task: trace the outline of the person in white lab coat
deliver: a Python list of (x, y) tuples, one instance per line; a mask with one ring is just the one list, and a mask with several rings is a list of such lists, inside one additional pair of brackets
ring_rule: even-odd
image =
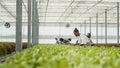
[(83, 45), (86, 44), (84, 45), (89, 45), (93, 46), (93, 42), (92, 44), (89, 39), (85, 34), (79, 33), (79, 31), (76, 27), (73, 32), (74, 34), (78, 39), (77, 38), (76, 44), (71, 44), (74, 45)]
[(85, 36), (87, 36), (90, 42), (91, 46), (94, 46), (94, 44), (92, 40), (91, 39), (91, 33), (89, 33)]

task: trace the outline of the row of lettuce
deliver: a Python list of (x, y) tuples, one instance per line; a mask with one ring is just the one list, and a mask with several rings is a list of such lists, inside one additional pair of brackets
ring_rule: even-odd
[[(0, 57), (11, 53), (14, 52), (15, 52), (15, 46), (16, 46), (15, 42), (0, 42)], [(116, 44), (95, 44), (95, 46), (109, 46), (112, 47), (110, 46), (120, 47), (120, 45)], [(22, 48), (25, 49), (27, 48), (27, 43), (22, 43)]]
[(52, 45), (48, 44), (50, 45), (38, 45), (31, 48), (29, 48), (21, 52), (17, 52), (13, 57), (7, 59), (5, 62), (0, 64), (0, 68), (119, 68), (120, 60), (120, 48), (118, 47), (96, 47), (86, 46), (82, 47), (78, 46), (60, 45)]
[[(0, 42), (0, 56), (3, 56), (9, 54), (13, 52), (15, 52), (15, 45), (17, 45), (13, 42)], [(23, 43), (22, 46), (23, 49), (27, 48), (27, 43)]]

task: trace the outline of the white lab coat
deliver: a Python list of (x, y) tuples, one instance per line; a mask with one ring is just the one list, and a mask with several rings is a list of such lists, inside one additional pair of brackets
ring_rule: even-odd
[(92, 44), (91, 39), (86, 36), (87, 35), (82, 34), (81, 33), (79, 37), (78, 35), (78, 43), (83, 44)]

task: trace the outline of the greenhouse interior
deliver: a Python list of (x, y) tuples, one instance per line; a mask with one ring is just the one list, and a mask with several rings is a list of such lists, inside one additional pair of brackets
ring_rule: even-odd
[(119, 68), (120, 62), (120, 48), (119, 50), (120, 44), (120, 13), (120, 0), (0, 0), (0, 68)]

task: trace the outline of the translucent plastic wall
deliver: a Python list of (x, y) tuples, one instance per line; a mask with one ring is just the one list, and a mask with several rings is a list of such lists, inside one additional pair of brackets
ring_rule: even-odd
[[(55, 43), (55, 38), (72, 38), (72, 42), (73, 44), (76, 40), (76, 38), (73, 33), (74, 28), (78, 28), (80, 32), (81, 33), (85, 34), (90, 33), (92, 34), (92, 39), (94, 43), (118, 43), (120, 34), (118, 33), (119, 23), (119, 5), (120, 7), (119, 1), (115, 0), (114, 1), (112, 0), (35, 0), (37, 1), (37, 5), (39, 20), (39, 43)], [(16, 38), (15, 36), (16, 34), (16, 0), (1, 0), (0, 3), (0, 42), (15, 42)], [(27, 42), (28, 36), (28, 0), (23, 0), (22, 3), (22, 42)], [(6, 21), (7, 22), (10, 23), (10, 27), (9, 28), (5, 26)]]

